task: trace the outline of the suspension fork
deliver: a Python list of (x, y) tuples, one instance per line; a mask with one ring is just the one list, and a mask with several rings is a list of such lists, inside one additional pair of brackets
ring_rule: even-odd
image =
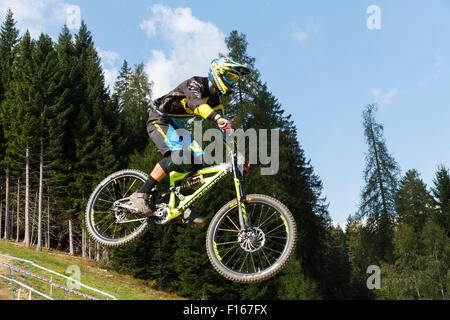
[(247, 199), (245, 191), (245, 183), (243, 174), (240, 173), (237, 162), (237, 148), (233, 148), (232, 153), (233, 161), (233, 173), (234, 183), (236, 191), (237, 197), (237, 204), (239, 212), (239, 219), (241, 230), (249, 230), (251, 227), (251, 222), (246, 210), (246, 199)]

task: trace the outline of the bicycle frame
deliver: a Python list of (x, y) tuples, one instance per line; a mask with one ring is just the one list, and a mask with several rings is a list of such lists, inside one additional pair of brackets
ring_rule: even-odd
[[(201, 169), (192, 176), (192, 172), (182, 173), (174, 171), (170, 172), (169, 176), (170, 180), (170, 196), (168, 206), (169, 206), (170, 214), (167, 221), (171, 221), (181, 215), (185, 210), (199, 199), (217, 183), (228, 175), (232, 173), (237, 197), (237, 203), (239, 211), (239, 219), (241, 230), (250, 230), (251, 224), (249, 217), (247, 216), (245, 203), (246, 197), (244, 186), (243, 163), (243, 155), (240, 159), (235, 139), (232, 145), (224, 138), (230, 154), (230, 161), (217, 165)], [(187, 196), (182, 196), (176, 186), (176, 182), (181, 181), (190, 176), (194, 177), (202, 175), (210, 175), (214, 173), (214, 176), (208, 177), (203, 179), (203, 185), (191, 195)], [(159, 189), (151, 193), (157, 193), (161, 192)], [(181, 202), (176, 206), (177, 199)], [(238, 161), (241, 160), (242, 164)]]

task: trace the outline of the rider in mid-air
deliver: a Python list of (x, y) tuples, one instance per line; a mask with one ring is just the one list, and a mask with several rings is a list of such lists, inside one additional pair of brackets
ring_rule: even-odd
[[(141, 188), (131, 195), (130, 201), (143, 215), (152, 215), (151, 209), (147, 206), (150, 192), (156, 184), (164, 179), (166, 175), (172, 171), (179, 165), (175, 159), (187, 159), (192, 164), (204, 163), (202, 158), (203, 152), (189, 134), (188, 138), (184, 133), (182, 138), (177, 134), (176, 130), (184, 127), (179, 121), (196, 116), (216, 122), (218, 126), (224, 133), (231, 128), (231, 123), (224, 117), (224, 108), (221, 101), (221, 96), (230, 94), (241, 76), (251, 73), (248, 68), (228, 57), (224, 56), (213, 60), (210, 66), (208, 77), (193, 77), (183, 82), (172, 91), (154, 101), (155, 109), (150, 115), (147, 124), (147, 130), (150, 138), (163, 156), (162, 160), (156, 164), (148, 179)], [(193, 209), (183, 217), (190, 226), (204, 226), (206, 222)], [(196, 171), (200, 167), (193, 165), (192, 169)], [(191, 140), (186, 143), (185, 138)]]

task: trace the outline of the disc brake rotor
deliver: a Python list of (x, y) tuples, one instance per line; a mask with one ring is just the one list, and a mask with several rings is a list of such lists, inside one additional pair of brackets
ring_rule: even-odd
[(238, 238), (238, 242), (239, 242), (242, 249), (247, 252), (255, 252), (259, 250), (264, 246), (266, 238), (264, 232), (260, 229), (256, 227), (255, 227), (250, 231), (244, 231), (239, 234)]

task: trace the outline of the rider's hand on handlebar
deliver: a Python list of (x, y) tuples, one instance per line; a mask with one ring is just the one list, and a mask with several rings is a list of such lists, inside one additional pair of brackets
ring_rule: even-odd
[(231, 126), (231, 122), (224, 118), (219, 118), (217, 121), (217, 123), (219, 127), (225, 135), (227, 132), (227, 131), (232, 129)]

